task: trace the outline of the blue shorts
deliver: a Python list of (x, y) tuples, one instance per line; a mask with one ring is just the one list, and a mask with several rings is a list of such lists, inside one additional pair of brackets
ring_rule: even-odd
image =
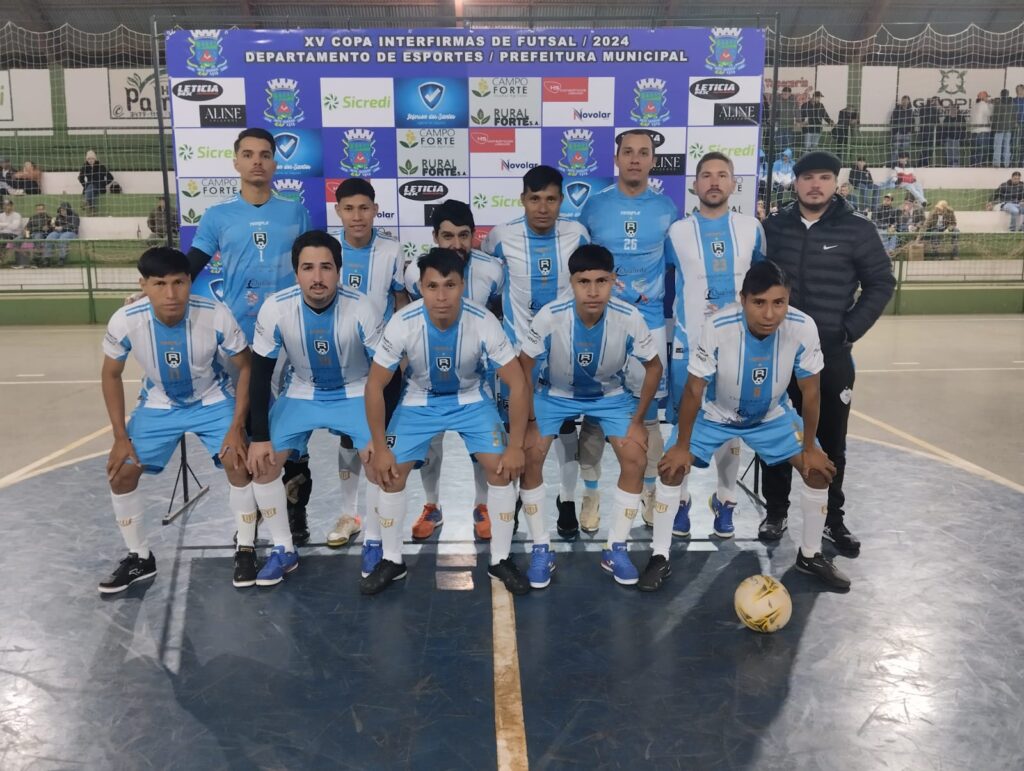
[(199, 403), (186, 407), (163, 409), (140, 407), (134, 410), (127, 425), (127, 432), (144, 471), (155, 474), (163, 470), (185, 433), (193, 433), (201, 440), (217, 466), (221, 465), (217, 456), (234, 417), (235, 399), (226, 399), (213, 405), (205, 406)]
[(507, 445), (507, 436), (494, 401), (487, 400), (468, 404), (417, 406), (399, 405), (388, 426), (386, 440), (399, 464), (411, 461), (425, 461), (432, 437), (449, 430), (460, 434), (470, 454), (486, 453), (497, 454), (503, 453)]
[[(773, 420), (746, 427), (735, 426), (707, 420), (703, 408), (698, 414), (691, 434), (690, 451), (694, 456), (696, 466), (703, 468), (708, 466), (716, 450), (734, 438), (740, 438), (763, 459), (768, 466), (782, 464), (803, 451), (803, 421), (790, 404), (785, 404), (785, 414)], [(678, 427), (674, 427), (667, 446), (675, 445), (678, 434)]]
[(326, 429), (335, 435), (346, 434), (352, 438), (354, 448), (361, 450), (368, 446), (371, 439), (367, 421), (363, 396), (332, 400), (316, 399), (307, 400), (280, 396), (269, 410), (271, 442), (275, 451), (289, 450), (300, 455), (306, 452), (309, 439), (315, 429)]
[(636, 409), (638, 400), (629, 393), (625, 392), (618, 395), (585, 400), (553, 396), (539, 393), (534, 395), (534, 408), (539, 430), (542, 436), (553, 436), (559, 433), (560, 426), (567, 420), (574, 420), (581, 415), (600, 425), (606, 437), (625, 437), (631, 419)]

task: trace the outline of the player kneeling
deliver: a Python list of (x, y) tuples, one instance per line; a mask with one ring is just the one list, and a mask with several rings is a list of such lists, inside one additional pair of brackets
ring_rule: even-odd
[[(615, 279), (613, 255), (603, 246), (587, 245), (578, 247), (568, 261), (573, 299), (546, 304), (532, 320), (519, 357), (528, 382), (532, 382), (535, 363), (541, 364), (527, 435), (526, 467), (521, 482), (520, 497), (534, 544), (527, 576), (533, 588), (547, 587), (555, 563), (544, 511), (545, 493), (541, 471), (548, 451), (563, 422), (583, 416), (599, 424), (615, 451), (620, 467), (616, 503), (601, 564), (619, 584), (635, 585), (639, 573), (627, 554), (627, 537), (641, 501), (648, 432), (643, 419), (656, 393), (663, 372), (655, 341), (639, 309), (611, 297)], [(644, 363), (644, 377), (638, 400), (625, 387), (625, 365), (631, 356)]]
[[(252, 443), (249, 449), (249, 465), (253, 472), (255, 496), (275, 544), (255, 583), (262, 586), (274, 585), (298, 567), (298, 558), (286, 513), (287, 497), (281, 478), (284, 461), (304, 455), (314, 429), (324, 429), (351, 437), (365, 464), (371, 438), (366, 423), (363, 393), (374, 349), (382, 329), (382, 313), (371, 300), (339, 284), (342, 257), (340, 243), (326, 232), (313, 230), (298, 236), (292, 247), (292, 262), (298, 285), (270, 295), (259, 311), (254, 339), (251, 396)], [(276, 360), (283, 350), (288, 359), (283, 391), (270, 408), (271, 382)], [(363, 550), (364, 566), (379, 559), (379, 537), (368, 517)]]
[[(788, 462), (800, 472), (804, 481), (801, 492), (803, 531), (795, 568), (840, 589), (848, 588), (851, 581), (820, 553), (829, 486), (836, 468), (815, 441), (820, 405), (819, 374), (824, 365), (816, 326), (810, 317), (789, 305), (790, 281), (780, 267), (770, 260), (753, 265), (745, 275), (740, 294), (740, 305), (733, 304), (711, 315), (703, 325), (700, 343), (689, 360), (689, 373), (679, 409), (678, 426), (670, 440), (673, 445), (659, 464), (660, 480), (657, 486), (652, 557), (640, 581), (640, 589), (654, 591), (670, 573), (667, 551), (671, 541), (673, 513), (679, 501), (679, 485), (693, 466), (706, 467), (717, 449), (734, 438), (743, 439), (769, 466)], [(794, 373), (803, 399), (803, 421), (791, 406), (785, 391)]]
[[(144, 297), (116, 311), (109, 321), (103, 343), (102, 392), (115, 439), (106, 466), (115, 517), (129, 552), (109, 578), (98, 585), (101, 593), (118, 593), (138, 581), (156, 576), (156, 563), (140, 529), (144, 503), (137, 485), (142, 474), (162, 472), (186, 431), (198, 436), (219, 466), (223, 465), (229, 484), (229, 503), (239, 531), (239, 546), (235, 559), (234, 585), (247, 586), (255, 582), (255, 550), (244, 545), (242, 530), (255, 531), (256, 505), (245, 462), (247, 441), (244, 427), (247, 410), (250, 356), (244, 335), (226, 305), (190, 295), (191, 284), (188, 258), (180, 251), (167, 247), (155, 247), (145, 251), (137, 263)], [(137, 359), (145, 375), (138, 402), (126, 427), (122, 375), (129, 352)], [(228, 374), (217, 361), (218, 350), (229, 356), (239, 372), (237, 400)]]
[[(496, 317), (482, 306), (463, 297), (465, 262), (451, 249), (435, 248), (418, 260), (421, 298), (396, 313), (388, 323), (374, 358), (366, 390), (367, 417), (373, 438), (372, 469), (381, 488), (377, 509), (383, 536), (383, 558), (359, 587), (364, 594), (374, 594), (407, 575), (401, 552), (406, 508), (406, 479), (416, 464), (425, 461), (432, 438), (445, 430), (457, 432), (488, 476), (487, 507), (492, 516), (489, 574), (514, 594), (525, 594), (531, 588), (509, 555), (514, 526), (515, 490), (512, 482), (520, 476), (524, 463), (523, 447), (528, 399), (527, 383), (509, 340)], [(407, 358), (405, 393), (385, 431), (383, 390), (403, 358)], [(489, 363), (497, 368), (497, 375), (509, 388), (510, 429), (507, 435), (485, 380)]]

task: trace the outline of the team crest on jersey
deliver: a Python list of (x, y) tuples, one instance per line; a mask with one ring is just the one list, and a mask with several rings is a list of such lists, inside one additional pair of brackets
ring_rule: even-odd
[(580, 366), (583, 367), (589, 366), (593, 360), (593, 352), (580, 352), (577, 356), (577, 360)]
[(452, 360), (450, 356), (441, 356), (436, 358), (435, 365), (440, 372), (447, 372), (451, 370)]
[(717, 240), (711, 241), (711, 250), (715, 257), (722, 257), (725, 253), (726, 246), (724, 240)]
[(361, 286), (362, 282), (362, 278), (361, 274), (355, 273), (350, 273), (347, 280), (349, 286), (353, 288), (357, 289)]
[(538, 269), (541, 274), (546, 276), (550, 274), (552, 266), (552, 262), (550, 258), (542, 258), (538, 260)]
[(638, 230), (638, 222), (630, 220), (624, 222), (624, 228), (626, 236), (630, 237), (634, 237)]
[(386, 446), (389, 448), (394, 448), (397, 439), (396, 435), (391, 434), (387, 434), (385, 438), (386, 442)]
[(181, 363), (181, 354), (177, 351), (166, 351), (164, 357), (167, 365), (172, 368), (178, 368)]
[(268, 233), (261, 231), (257, 231), (252, 234), (253, 241), (256, 247), (261, 250), (265, 249), (268, 244)]
[(757, 367), (753, 369), (751, 374), (753, 383), (759, 386), (765, 382), (768, 373), (766, 367)]
[(324, 356), (328, 353), (329, 349), (329, 341), (321, 339), (316, 339), (318, 340), (314, 340), (314, 348), (315, 352), (319, 355)]

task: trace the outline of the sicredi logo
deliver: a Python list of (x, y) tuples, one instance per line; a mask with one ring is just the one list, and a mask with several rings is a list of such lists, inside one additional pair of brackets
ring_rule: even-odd
[(212, 81), (191, 79), (179, 82), (172, 87), (172, 93), (177, 97), (189, 101), (201, 102), (215, 99), (222, 95), (224, 90), (221, 85)]
[(515, 129), (475, 129), (470, 131), (470, 148), (472, 152), (507, 153), (516, 151), (516, 138)]
[(727, 99), (739, 93), (740, 88), (738, 84), (734, 81), (722, 78), (707, 78), (694, 82), (690, 87), (690, 93), (699, 98), (711, 100), (718, 100)]
[(543, 101), (550, 102), (585, 102), (589, 100), (589, 78), (567, 77), (565, 78), (544, 78), (543, 83)]
[(438, 200), (448, 195), (448, 187), (442, 183), (430, 180), (414, 180), (401, 185), (398, 191), (401, 196), (409, 200), (423, 202)]

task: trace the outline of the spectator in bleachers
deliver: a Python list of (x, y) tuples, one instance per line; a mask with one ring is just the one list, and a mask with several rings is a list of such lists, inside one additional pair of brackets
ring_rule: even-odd
[(1003, 88), (1000, 93), (1000, 97), (994, 101), (992, 106), (991, 123), (993, 142), (993, 154), (992, 163), (993, 167), (1009, 167), (1011, 163), (1011, 151), (1013, 134), (1016, 127), (1016, 107), (1010, 97), (1008, 89)]
[(893, 196), (888, 193), (883, 196), (881, 204), (875, 213), (874, 221), (881, 237), (885, 248), (891, 258), (896, 250), (898, 242), (897, 232), (901, 221), (900, 211), (893, 206)]
[(932, 156), (936, 142), (937, 129), (942, 119), (943, 112), (938, 95), (929, 98), (927, 102), (918, 112), (917, 153), (919, 166), (926, 167), (932, 165)]
[(989, 94), (985, 91), (980, 91), (970, 112), (969, 131), (971, 142), (971, 165), (976, 167), (987, 164), (991, 156), (991, 126), (992, 106), (989, 101)]
[(907, 194), (899, 211), (899, 220), (897, 228), (900, 232), (914, 233), (920, 230), (924, 222), (924, 209), (911, 195)]
[(773, 106), (772, 116), (776, 123), (776, 147), (791, 147), (795, 144), (799, 122), (799, 105), (792, 95), (792, 89), (788, 86), (783, 86)]
[(850, 170), (848, 179), (852, 189), (851, 202), (859, 209), (874, 212), (878, 207), (879, 203), (880, 187), (874, 181), (864, 157), (858, 157)]
[(921, 206), (927, 206), (927, 201), (922, 186), (917, 180), (915, 170), (909, 166), (909, 156), (905, 153), (900, 155), (893, 169), (890, 177), (883, 187), (888, 188), (901, 188), (907, 191)]
[[(52, 219), (46, 210), (45, 204), (40, 203), (35, 206), (35, 211), (25, 226), (25, 235), (32, 243), (26, 244), (18, 255), (18, 263), (14, 268), (24, 268), (29, 263), (29, 248), (35, 255), (41, 255), (43, 248), (42, 241), (44, 241), (52, 230)], [(35, 256), (35, 262), (41, 261), (41, 256)]]
[(23, 216), (14, 209), (13, 201), (8, 198), (3, 201), (2, 213), (0, 211), (0, 240), (12, 240), (21, 236), (25, 226), (25, 222)]
[(13, 183), (13, 173), (9, 159), (5, 157), (0, 157), (0, 200), (11, 194), (14, 190)]
[[(70, 245), (66, 242), (77, 238), (80, 225), (80, 216), (74, 212), (69, 203), (61, 202), (56, 215), (51, 224), (52, 230), (46, 237), (47, 242), (46, 257), (47, 264), (52, 262), (56, 251), (58, 264), (62, 266), (66, 263)], [(54, 242), (51, 246), (50, 242)]]
[(859, 124), (859, 111), (848, 105), (839, 111), (833, 135), (835, 144), (835, 153), (845, 162), (846, 155), (850, 139), (856, 137)]
[(37, 195), (41, 194), (41, 183), (42, 171), (32, 160), (25, 160), (21, 170), (13, 173), (13, 186), (17, 192), (28, 195)]
[(1017, 166), (1024, 165), (1024, 84), (1018, 84), (1015, 89), (1016, 96), (1013, 100), (1016, 108), (1016, 118), (1014, 160), (1013, 166)]
[(107, 188), (114, 179), (112, 175), (103, 164), (99, 162), (95, 151), (89, 150), (86, 154), (84, 163), (79, 172), (78, 179), (82, 186), (85, 205), (85, 214), (95, 213), (98, 196), (107, 192)]
[(791, 190), (795, 180), (795, 176), (793, 160), (793, 151), (787, 147), (783, 152), (781, 158), (775, 161), (772, 167), (772, 187), (774, 192), (779, 193), (779, 192)]
[(961, 113), (956, 105), (951, 103), (947, 108), (938, 132), (939, 142), (944, 147), (946, 165), (950, 167), (960, 167), (961, 144), (966, 138), (966, 117)]
[(802, 126), (805, 150), (809, 151), (815, 149), (819, 144), (824, 125), (834, 126), (834, 122), (830, 117), (821, 101), (823, 94), (816, 90), (810, 99), (800, 106), (800, 121)]
[(891, 142), (891, 162), (895, 163), (902, 154), (909, 154), (914, 130), (915, 112), (909, 96), (904, 95), (892, 110), (890, 118)]
[[(153, 210), (149, 214), (147, 220), (147, 225), (151, 234), (150, 241), (162, 241), (166, 239), (167, 233), (165, 210), (165, 203), (163, 198), (156, 198), (156, 204)], [(177, 214), (172, 206), (170, 214), (171, 226), (172, 235), (176, 236), (178, 232)]]
[(1021, 177), (1021, 172), (1015, 170), (1007, 181), (1000, 184), (994, 193), (992, 198), (986, 205), (986, 209), (990, 211), (996, 208), (1008, 214), (1010, 219), (1009, 224), (1009, 232), (1024, 232), (1024, 218), (1022, 214), (1024, 210), (1024, 182)]
[(923, 238), (925, 242), (926, 254), (934, 255), (938, 250), (941, 243), (945, 240), (944, 235), (949, 238), (950, 242), (952, 259), (958, 259), (959, 253), (958, 239), (959, 233), (955, 212), (945, 200), (939, 200), (927, 217), (917, 239), (919, 242)]

